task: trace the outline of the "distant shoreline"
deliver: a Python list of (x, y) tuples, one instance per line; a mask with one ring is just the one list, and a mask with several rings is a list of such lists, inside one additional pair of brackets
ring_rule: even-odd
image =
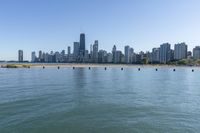
[(158, 64), (144, 64), (146, 65), (138, 64), (102, 64), (86, 63), (5, 63), (1, 64), (0, 62), (2, 68), (9, 68), (5, 66), (13, 65), (11, 66), (18, 66), (16, 67), (11, 67), (14, 68), (29, 68), (33, 67), (31, 68), (49, 67), (61, 67), (68, 68), (72, 67), (71, 68), (75, 67), (80, 68), (84, 68), (88, 67), (89, 69), (89, 67), (94, 68), (101, 68), (105, 67), (110, 68), (128, 68), (145, 67), (198, 67), (200, 66), (195, 66), (179, 65), (174, 65)]

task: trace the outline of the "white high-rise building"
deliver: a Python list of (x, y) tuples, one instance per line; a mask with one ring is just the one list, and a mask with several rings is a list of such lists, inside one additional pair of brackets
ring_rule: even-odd
[(115, 54), (115, 58), (114, 63), (121, 63), (122, 56), (122, 52), (120, 51), (116, 51)]
[(178, 43), (180, 44), (175, 44), (174, 49), (174, 59), (177, 60), (186, 59), (187, 57), (187, 45), (184, 43)]
[(125, 58), (124, 56), (124, 62), (128, 64), (131, 63), (132, 63), (133, 59), (132, 61), (133, 52), (134, 54), (134, 49), (130, 47), (128, 46), (129, 45), (125, 46), (124, 50), (124, 54)]
[(193, 58), (196, 59), (200, 59), (200, 46), (196, 46), (193, 50)]
[(125, 63), (129, 64), (130, 62), (130, 48), (127, 44), (127, 47), (126, 45), (124, 49), (125, 59)]
[(161, 63), (165, 64), (169, 62), (171, 58), (171, 48), (170, 50), (171, 45), (169, 43), (165, 43), (161, 45), (160, 46), (160, 51), (159, 55), (160, 53), (159, 59), (160, 63)]

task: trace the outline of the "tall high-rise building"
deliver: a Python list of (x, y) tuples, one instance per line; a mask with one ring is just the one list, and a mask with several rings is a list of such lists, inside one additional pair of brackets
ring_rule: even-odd
[(85, 50), (84, 62), (89, 62), (89, 51), (87, 50)]
[(159, 63), (160, 55), (160, 48), (154, 48), (152, 49), (151, 62), (154, 63)]
[(159, 58), (160, 63), (161, 63), (165, 64), (169, 62), (171, 57), (171, 48), (170, 50), (171, 45), (169, 43), (165, 43), (161, 45), (160, 46), (160, 58), (159, 56), (160, 60)]
[(121, 63), (122, 56), (122, 52), (118, 50), (118, 51), (115, 52), (115, 58), (114, 63)]
[(85, 35), (86, 34), (82, 33), (80, 35), (80, 54), (81, 52), (84, 56), (85, 48)]
[(43, 58), (41, 49), (39, 52), (39, 57), (38, 58), (39, 62), (42, 62)]
[(61, 52), (61, 56), (63, 56), (64, 58), (65, 54), (65, 50), (62, 50)]
[(23, 50), (19, 50), (18, 53), (18, 60), (19, 62), (23, 62)]
[(174, 49), (174, 59), (177, 60), (186, 59), (187, 57), (187, 45), (184, 43), (178, 43), (180, 44), (175, 44)]
[(49, 54), (48, 53), (44, 53), (44, 62), (46, 63), (50, 62), (49, 59)]
[(130, 58), (131, 56), (130, 51), (131, 53), (130, 48), (127, 44), (127, 47), (126, 45), (124, 49), (125, 59), (125, 63), (128, 63), (126, 64), (130, 63)]
[(147, 51), (146, 50), (145, 56), (145, 60), (142, 60), (144, 61), (142, 62), (147, 64), (151, 62), (151, 52)]
[(130, 48), (129, 51), (130, 54), (129, 63), (133, 63), (133, 61), (134, 49), (132, 48)]
[(91, 43), (90, 48), (90, 53), (92, 56), (93, 50), (93, 45)]
[(112, 61), (113, 57), (112, 53), (108, 53), (107, 56), (107, 63), (112, 63), (113, 61), (113, 59)]
[(196, 46), (193, 50), (193, 58), (196, 59), (200, 59), (200, 46)]
[(60, 56), (60, 61), (62, 62), (66, 62), (66, 59), (65, 50), (62, 50)]
[(84, 59), (85, 53), (85, 35), (86, 34), (82, 33), (80, 35), (80, 51), (79, 58), (79, 62), (86, 62), (84, 61), (85, 57)]
[(32, 52), (31, 55), (31, 62), (35, 62), (36, 60), (36, 52)]
[(73, 55), (75, 60), (77, 61), (79, 57), (80, 47), (80, 46), (79, 42), (74, 42), (74, 46)]
[(55, 56), (51, 53), (53, 52), (51, 52), (48, 57), (48, 61), (49, 63), (53, 63), (54, 57)]
[(71, 53), (71, 48), (72, 47), (68, 46), (68, 55), (72, 54)]
[(107, 61), (107, 55), (106, 57), (107, 53), (105, 50), (99, 50), (98, 55), (98, 62), (101, 63), (106, 63)]
[(95, 40), (93, 47), (93, 62), (98, 63), (98, 40)]
[(114, 63), (116, 59), (115, 60), (116, 56), (116, 53), (117, 49), (115, 45), (114, 45), (112, 50), (113, 60), (112, 58), (113, 62)]
[(54, 57), (55, 55), (54, 59), (55, 57), (54, 61), (57, 63), (59, 63), (61, 58), (59, 57), (61, 57), (59, 52), (55, 52)]

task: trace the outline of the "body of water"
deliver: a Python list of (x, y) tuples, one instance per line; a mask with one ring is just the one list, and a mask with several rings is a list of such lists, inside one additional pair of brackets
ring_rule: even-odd
[(191, 68), (176, 68), (175, 73), (172, 68), (159, 68), (157, 72), (153, 67), (151, 68), (143, 68), (139, 72), (137, 68), (125, 68), (122, 72), (120, 68), (109, 68), (106, 70), (103, 68), (79, 68), (74, 69), (70, 68), (62, 68), (58, 69), (54, 68), (8, 69), (0, 69), (0, 133), (146, 133), (166, 132), (181, 133), (185, 132), (192, 133), (200, 133), (200, 69), (196, 67), (193, 73)]

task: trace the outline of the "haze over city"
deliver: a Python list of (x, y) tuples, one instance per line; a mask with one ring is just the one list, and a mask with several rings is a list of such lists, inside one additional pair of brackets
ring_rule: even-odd
[(0, 60), (17, 60), (17, 53), (20, 48), (24, 51), (24, 60), (30, 60), (32, 51), (37, 51), (41, 50), (46, 51), (60, 51), (64, 49), (67, 50), (67, 46), (73, 47), (73, 42), (79, 41), (79, 37), (77, 35), (83, 32), (86, 34), (86, 49), (88, 49), (95, 39), (99, 41), (99, 49), (104, 49), (108, 51), (112, 50), (113, 45), (116, 45), (118, 49), (123, 51), (125, 44), (133, 47), (135, 52), (144, 51), (150, 51), (154, 47), (160, 47), (158, 46), (163, 43), (168, 42), (173, 46), (175, 43), (186, 42), (189, 51), (196, 46), (200, 45), (200, 40), (199, 36), (200, 32), (200, 18), (199, 14), (200, 10), (198, 7), (200, 1), (196, 0), (175, 0), (160, 1), (152, 0), (147, 1), (143, 0), (117, 0), (119, 1), (111, 0), (108, 1), (104, 0), (88, 0), (84, 1), (78, 0), (67, 0), (69, 1), (62, 0), (58, 1), (48, 0), (28, 0), (30, 1), (22, 0), (8, 0), (10, 1), (2, 0), (0, 3), (0, 47), (1, 45), (0, 54)]

